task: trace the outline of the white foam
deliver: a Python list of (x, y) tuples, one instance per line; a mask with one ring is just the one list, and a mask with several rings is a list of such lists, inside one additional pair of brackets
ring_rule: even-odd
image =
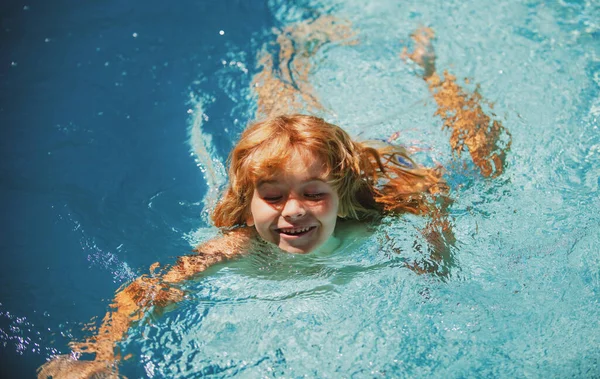
[(202, 172), (207, 186), (207, 190), (203, 200), (202, 219), (209, 224), (211, 223), (209, 216), (210, 212), (215, 206), (218, 200), (221, 188), (226, 182), (226, 170), (221, 159), (215, 151), (212, 140), (212, 136), (203, 130), (203, 125), (209, 119), (208, 115), (204, 112), (204, 107), (207, 99), (198, 97), (192, 94), (191, 101), (192, 109), (189, 126), (189, 144), (197, 166)]

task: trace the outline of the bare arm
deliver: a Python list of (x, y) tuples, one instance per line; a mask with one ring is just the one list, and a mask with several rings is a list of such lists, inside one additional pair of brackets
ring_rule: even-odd
[[(194, 254), (178, 258), (177, 262), (162, 275), (143, 276), (118, 291), (96, 334), (85, 342), (74, 342), (70, 344), (74, 355), (57, 357), (43, 365), (38, 371), (38, 378), (89, 378), (97, 374), (117, 376), (117, 366), (120, 356), (115, 350), (115, 345), (125, 338), (130, 327), (136, 322), (142, 319), (150, 309), (160, 310), (183, 299), (184, 294), (175, 284), (191, 279), (214, 264), (245, 254), (256, 240), (254, 229), (248, 228), (241, 228), (224, 233), (222, 237), (209, 241), (197, 247)], [(83, 353), (96, 355), (93, 361), (81, 361), (74, 359)]]
[(420, 230), (422, 234), (428, 242), (427, 251), (428, 258), (419, 262), (415, 262), (408, 267), (419, 273), (432, 273), (441, 277), (445, 277), (449, 275), (451, 270), (454, 265), (454, 259), (452, 253), (452, 248), (454, 247), (456, 240), (453, 232), (450, 218), (448, 214), (446, 206), (439, 206), (433, 210), (430, 219), (424, 229)]
[[(435, 54), (432, 43), (436, 33), (430, 28), (423, 27), (416, 30), (411, 36), (414, 49), (410, 52), (405, 48), (401, 55), (402, 59), (414, 62), (422, 69), (422, 75), (437, 106), (436, 115), (442, 119), (444, 127), (451, 131), (450, 144), (453, 151), (459, 156), (466, 148), (472, 160), (484, 177), (495, 177), (504, 173), (506, 156), (511, 146), (511, 134), (499, 121), (486, 114), (482, 106), (485, 102), (477, 91), (470, 93), (462, 88), (457, 82), (456, 77), (446, 71), (441, 76), (435, 69)], [(440, 205), (436, 205), (430, 212), (431, 220), (422, 231), (430, 246), (430, 260), (414, 263), (408, 266), (418, 272), (434, 272), (446, 276), (453, 264), (452, 250), (455, 240), (447, 210), (449, 203), (445, 201)]]
[(319, 50), (331, 43), (350, 45), (358, 44), (358, 40), (349, 22), (330, 16), (321, 16), (316, 19), (299, 22), (276, 31), (275, 53), (269, 53), (271, 49), (266, 46), (259, 52), (258, 60), (261, 71), (253, 77), (252, 88), (257, 98), (257, 111), (256, 118), (299, 112), (319, 112), (325, 110), (317, 96), (308, 76), (312, 69), (312, 60)]
[(435, 34), (431, 28), (422, 27), (416, 30), (411, 36), (415, 47), (411, 53), (405, 48), (401, 55), (404, 60), (410, 59), (423, 69), (423, 78), (427, 83), (430, 91), (438, 107), (436, 114), (442, 119), (444, 127), (451, 130), (450, 144), (453, 151), (459, 155), (467, 148), (473, 162), (477, 166), (484, 177), (496, 177), (504, 171), (505, 160), (511, 144), (511, 134), (499, 121), (494, 119), (484, 112), (481, 104), (485, 102), (476, 89), (473, 93), (466, 92), (457, 82), (456, 77), (446, 71), (441, 76), (435, 69), (435, 54), (432, 43)]

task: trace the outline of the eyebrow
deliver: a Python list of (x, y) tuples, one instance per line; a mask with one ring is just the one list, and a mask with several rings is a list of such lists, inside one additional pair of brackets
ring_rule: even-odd
[[(269, 179), (265, 180), (259, 180), (256, 184), (257, 188), (265, 184), (271, 184), (275, 185), (280, 183), (282, 181), (277, 180)], [(327, 183), (327, 181), (320, 177), (311, 177), (304, 181), (301, 182), (304, 183), (309, 183), (315, 181), (324, 182), (322, 183)]]

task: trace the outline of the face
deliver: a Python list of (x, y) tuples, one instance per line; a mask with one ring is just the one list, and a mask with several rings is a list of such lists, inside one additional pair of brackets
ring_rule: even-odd
[(251, 214), (247, 222), (249, 226), (254, 225), (258, 233), (263, 239), (276, 245), (283, 250), (292, 253), (307, 253), (322, 245), (333, 235), (337, 218), (339, 203), (339, 197), (336, 190), (329, 184), (324, 174), (323, 166), (320, 160), (308, 160), (297, 156), (290, 161), (286, 170), (267, 181), (259, 181), (256, 185), (251, 202)]

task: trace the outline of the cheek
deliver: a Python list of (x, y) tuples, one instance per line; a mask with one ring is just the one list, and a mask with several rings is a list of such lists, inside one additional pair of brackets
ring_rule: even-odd
[(332, 196), (331, 200), (329, 203), (328, 213), (329, 212), (330, 212), (334, 214), (336, 218), (339, 211), (339, 198), (336, 194), (336, 196)]
[(254, 214), (254, 206), (255, 208), (254, 201), (254, 197), (253, 197), (249, 206), (246, 211), (247, 212), (246, 217), (246, 224), (249, 226), (253, 226), (255, 225)]
[(327, 220), (336, 220), (339, 208), (339, 201), (335, 198), (328, 201), (324, 202), (316, 207), (313, 211), (314, 213)]
[(253, 225), (258, 229), (265, 226), (265, 224), (270, 224), (275, 216), (277, 212), (270, 206), (262, 201), (261, 199), (253, 198), (253, 199), (250, 205), (250, 212), (249, 219), (251, 219)]

